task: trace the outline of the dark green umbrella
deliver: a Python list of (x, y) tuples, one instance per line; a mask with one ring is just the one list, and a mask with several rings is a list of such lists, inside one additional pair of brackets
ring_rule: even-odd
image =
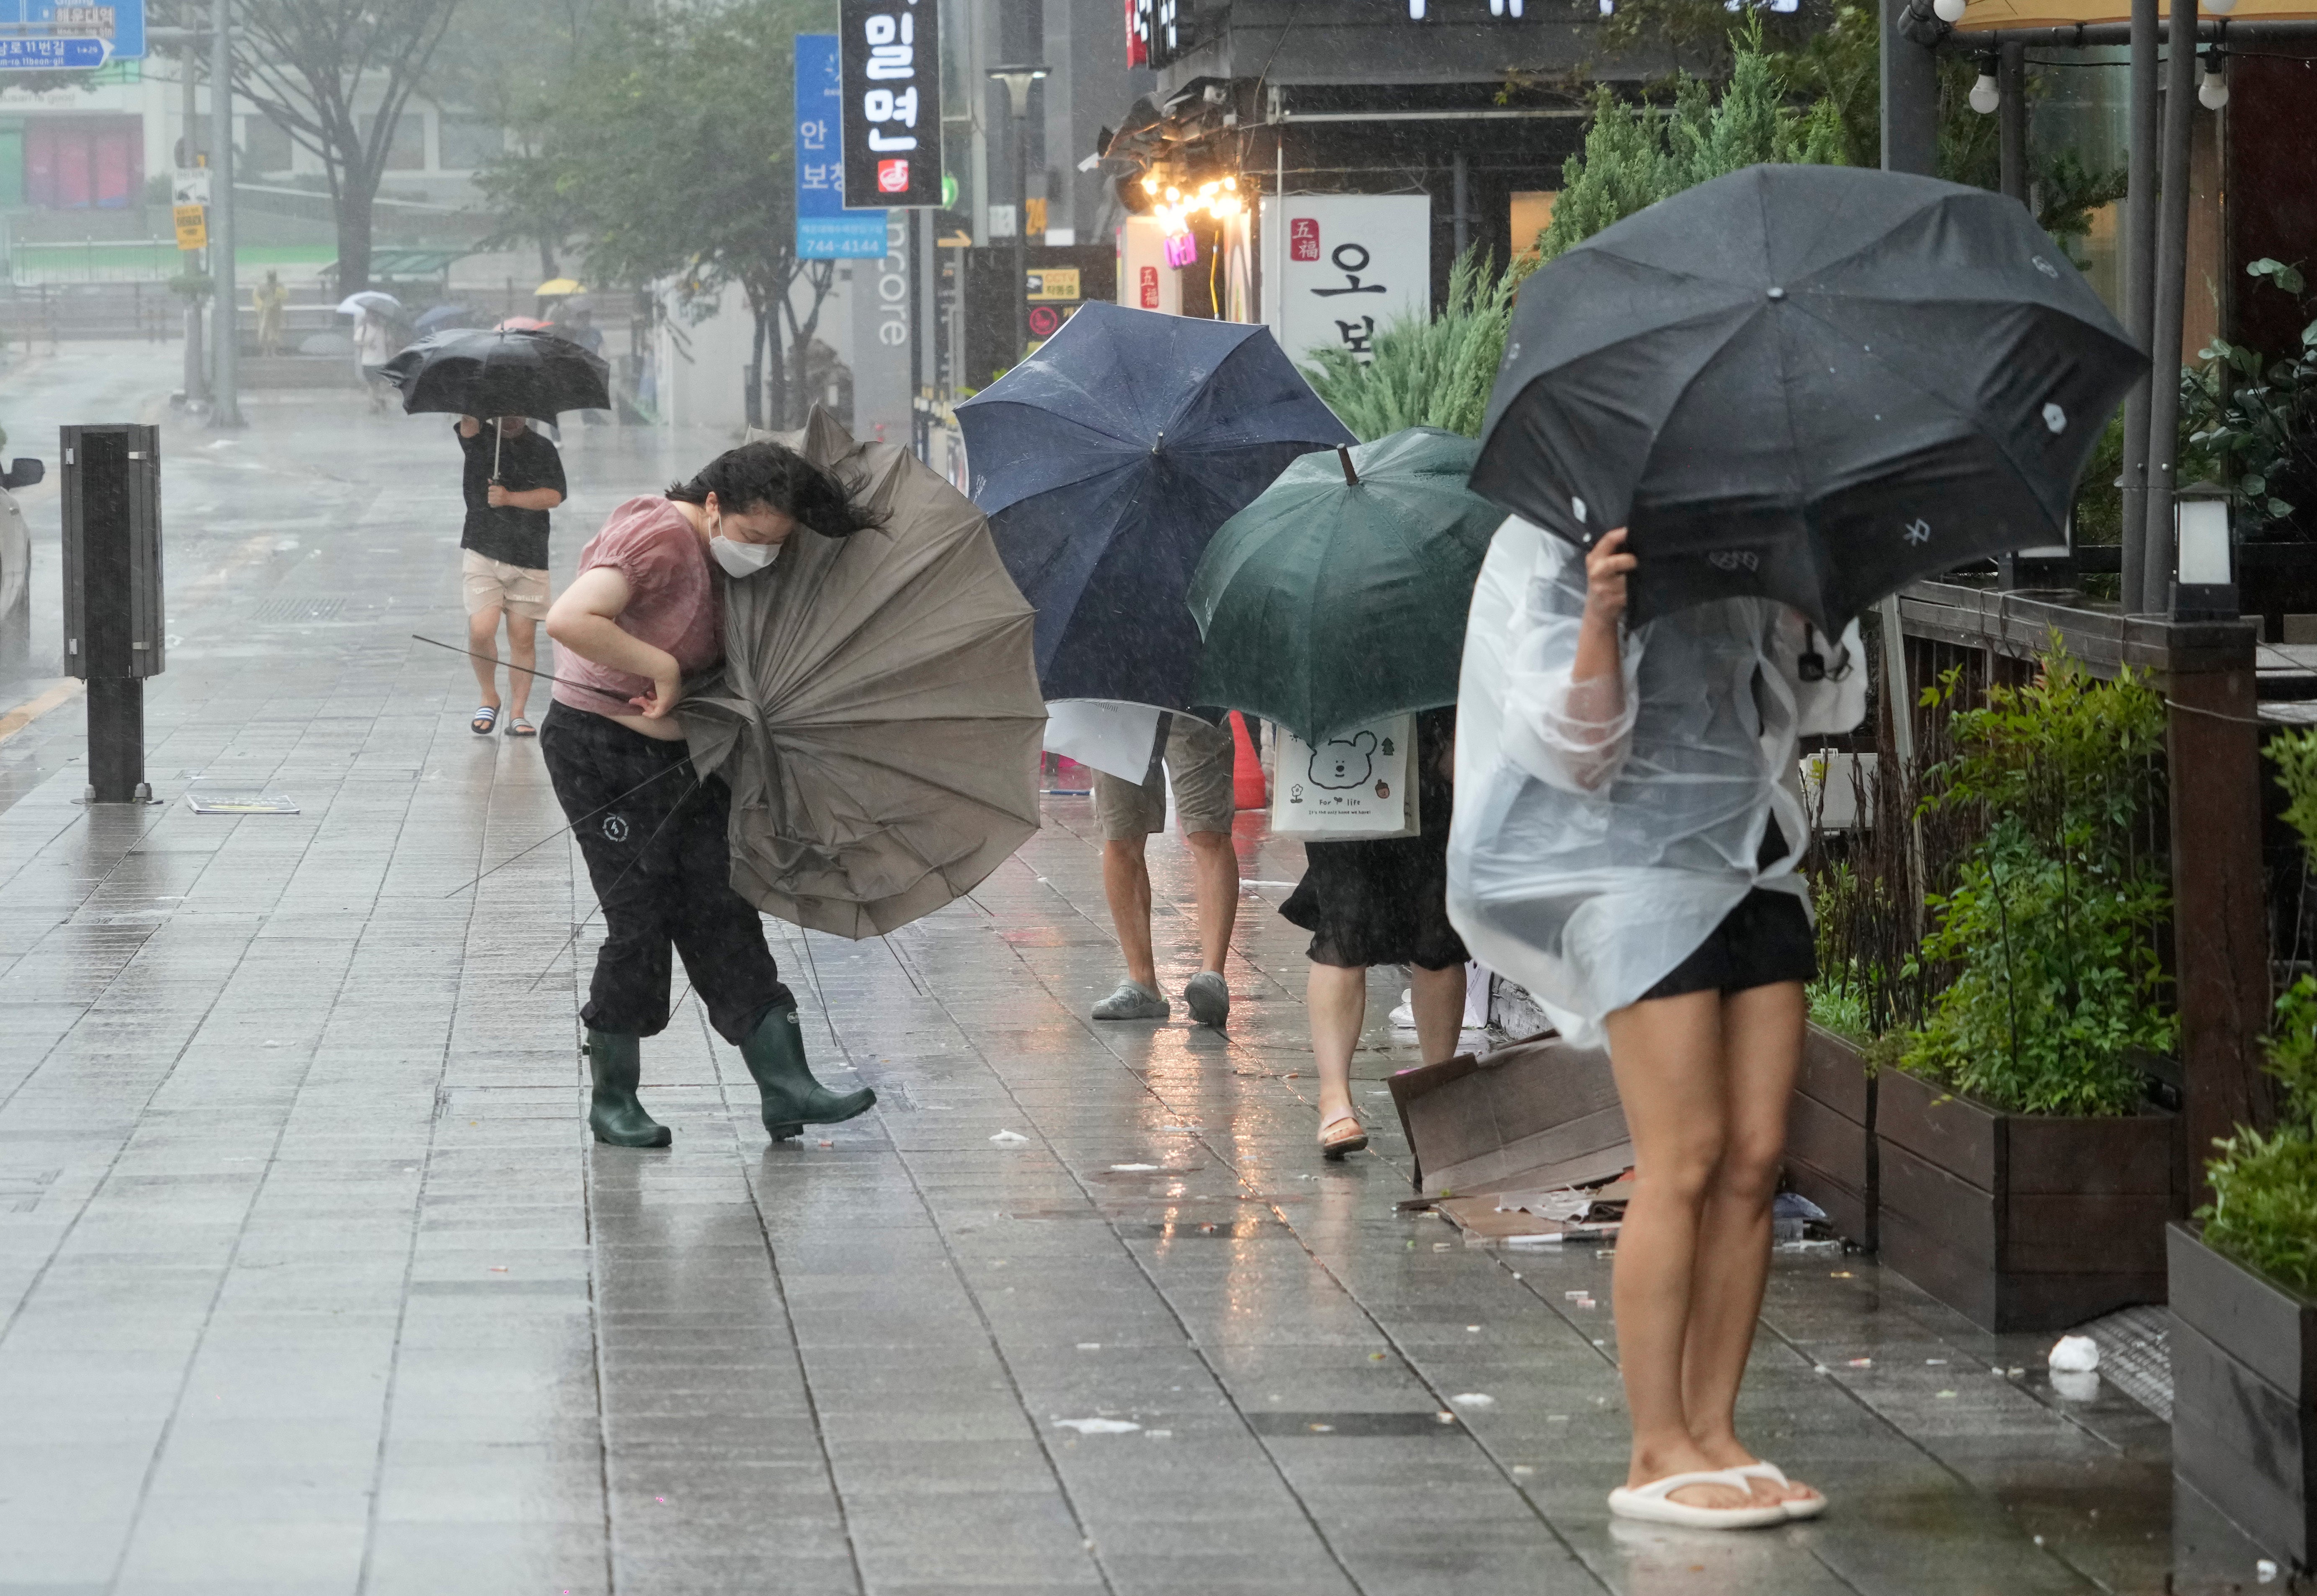
[(1205, 640), (1192, 702), (1240, 709), (1276, 720), (1311, 744), (1382, 716), (1439, 707), (1455, 702), (1466, 617), (1477, 575), (1503, 512), (1465, 486), (1480, 448), (1476, 441), (1435, 428), (1410, 428), (1353, 448), (1303, 455), (1215, 533), (1193, 576), (1187, 602)]

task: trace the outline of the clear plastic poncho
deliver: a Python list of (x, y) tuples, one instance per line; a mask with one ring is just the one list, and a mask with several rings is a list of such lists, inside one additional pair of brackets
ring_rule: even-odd
[[(1624, 638), (1622, 709), (1570, 680), (1587, 584), (1581, 555), (1565, 541), (1516, 516), (1500, 526), (1476, 584), (1462, 669), (1454, 816), (1448, 848), (1449, 915), (1476, 959), (1524, 985), (1565, 1036), (1583, 1046), (1603, 1044), (1602, 1017), (1638, 999), (1695, 950), (1755, 887), (1809, 896), (1794, 866), (1807, 833), (1796, 757), (1801, 735), (1848, 729), (1864, 717), (1866, 671), (1855, 622), (1824, 655), (1827, 678), (1805, 683), (1799, 671), (1811, 638), (1798, 614), (1772, 601), (1743, 597), (1691, 608), (1633, 627)], [(1787, 850), (1765, 866), (1758, 858), (1773, 815)]]

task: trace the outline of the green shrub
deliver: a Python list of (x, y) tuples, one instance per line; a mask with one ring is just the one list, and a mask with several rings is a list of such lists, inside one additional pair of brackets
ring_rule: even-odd
[(1374, 337), (1365, 363), (1342, 350), (1319, 349), (1304, 372), (1320, 396), (1358, 438), (1367, 441), (1409, 426), (1429, 425), (1478, 436), (1503, 352), (1516, 291), (1536, 265), (1647, 205), (1715, 176), (1763, 162), (1841, 162), (1842, 126), (1833, 105), (1823, 101), (1805, 114), (1785, 104), (1785, 90), (1757, 24), (1738, 34), (1730, 80), (1718, 98), (1703, 79), (1677, 74), (1675, 103), (1668, 111), (1622, 103), (1605, 86), (1597, 89), (1584, 152), (1568, 159), (1551, 222), (1536, 240), (1514, 239), (1515, 259), (1501, 274), (1468, 251), (1454, 266), (1445, 306), (1436, 317), (1399, 317)]
[[(2304, 973), (2277, 1001), (2273, 1028), (2266, 1046), (2269, 1073), (2281, 1083), (2280, 1127), (2268, 1137), (2248, 1126), (2215, 1144), (2219, 1153), (2206, 1166), (2215, 1200), (2197, 1211), (2205, 1243), (2306, 1296), (2317, 1296), (2317, 977)], [(2299, 836), (2305, 854), (2317, 856), (2317, 730), (2272, 737), (2266, 750), (2288, 800), (2283, 817)]]
[(2268, 1137), (2247, 1127), (2217, 1144), (2221, 1155), (2207, 1165), (2216, 1200), (2197, 1211), (2205, 1243), (2305, 1296), (2317, 1296), (2317, 1141), (2305, 1126), (2286, 1126)]
[[(1932, 771), (1925, 811), (1975, 810), (1985, 828), (1947, 892), (1929, 898), (1936, 923), (1920, 957), (1953, 973), (1925, 1025), (1905, 1042), (1905, 1065), (2008, 1112), (2110, 1116), (2134, 1111), (2144, 1090), (2133, 1050), (2169, 1051), (2176, 1031), (2157, 941), (2170, 912), (2166, 863), (2156, 848), (2166, 720), (2162, 699), (2133, 672), (2102, 682), (2056, 647), (2030, 684), (1990, 688), (1983, 706), (1953, 717), (1958, 753)], [(1953, 674), (1926, 696), (1953, 698), (1957, 682)]]
[(1604, 85), (1594, 91), (1594, 117), (1582, 154), (1568, 158), (1551, 220), (1535, 243), (1540, 256), (1549, 262), (1569, 248), (1651, 204), (1710, 179), (1763, 163), (1843, 164), (1846, 153), (1840, 116), (1830, 100), (1821, 100), (1805, 112), (1791, 107), (1756, 18), (1754, 26), (1734, 40), (1731, 76), (1718, 99), (1702, 79), (1678, 73), (1674, 103), (1668, 111), (1622, 103)]
[(1865, 992), (1856, 984), (1823, 979), (1812, 983), (1807, 989), (1809, 1020), (1856, 1046), (1863, 1047), (1872, 1039), (1874, 1033)]

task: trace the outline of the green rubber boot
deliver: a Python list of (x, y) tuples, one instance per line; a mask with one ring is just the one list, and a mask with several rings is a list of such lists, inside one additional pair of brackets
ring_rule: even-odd
[(833, 1092), (816, 1081), (806, 1061), (798, 1012), (792, 1002), (768, 1009), (753, 1033), (739, 1045), (743, 1058), (762, 1093), (762, 1121), (774, 1140), (801, 1136), (806, 1124), (829, 1124), (846, 1120), (868, 1110), (876, 1101), (875, 1091), (866, 1088), (845, 1093)]
[(632, 1035), (589, 1030), (586, 1033), (586, 1053), (591, 1071), (593, 1091), (588, 1122), (596, 1141), (628, 1147), (666, 1147), (672, 1143), (672, 1132), (649, 1117), (637, 1097), (640, 1075), (640, 1039)]

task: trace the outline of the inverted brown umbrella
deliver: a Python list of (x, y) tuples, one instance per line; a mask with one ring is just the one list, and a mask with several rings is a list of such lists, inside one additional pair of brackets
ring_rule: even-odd
[(732, 887), (767, 912), (802, 926), (856, 939), (890, 932), (966, 894), (1040, 828), (1036, 770), (1045, 717), (1033, 658), (1033, 613), (1004, 569), (980, 510), (900, 446), (858, 442), (817, 406), (802, 431), (767, 436), (836, 474), (854, 501), (887, 514), (885, 525), (838, 539), (806, 531), (792, 535), (774, 566), (746, 579), (723, 579), (725, 666), (681, 705), (692, 757), (702, 776), (720, 769), (731, 788)]

